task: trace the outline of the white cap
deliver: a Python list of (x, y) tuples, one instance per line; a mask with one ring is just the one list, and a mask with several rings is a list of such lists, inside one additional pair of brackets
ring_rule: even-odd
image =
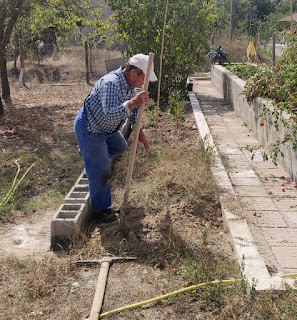
[[(149, 56), (147, 55), (141, 54), (137, 54), (130, 58), (128, 62), (129, 64), (134, 66), (140, 69), (146, 74), (148, 64)], [(157, 78), (154, 72), (154, 67), (152, 64), (149, 80), (151, 82), (157, 81)]]

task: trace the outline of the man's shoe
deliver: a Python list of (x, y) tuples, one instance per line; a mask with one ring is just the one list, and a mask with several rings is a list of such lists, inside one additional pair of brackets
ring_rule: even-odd
[(119, 215), (115, 213), (112, 209), (108, 208), (110, 209), (105, 209), (99, 212), (94, 212), (93, 216), (93, 220), (100, 223), (110, 223), (116, 221), (119, 217)]
[(118, 215), (120, 212), (120, 210), (110, 209), (112, 208), (109, 208), (105, 209), (99, 212), (102, 212), (107, 215), (111, 215), (113, 214)]

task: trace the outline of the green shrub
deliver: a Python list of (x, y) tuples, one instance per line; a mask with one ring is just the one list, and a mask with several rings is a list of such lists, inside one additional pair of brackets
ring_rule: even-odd
[(227, 48), (224, 46), (220, 45), (218, 46), (215, 45), (211, 46), (211, 49), (207, 56), (211, 60), (212, 64), (218, 63), (221, 65), (225, 64), (226, 63), (230, 63), (228, 59), (229, 53), (228, 55)]
[(296, 36), (289, 39), (279, 66), (270, 66), (260, 65), (252, 71), (247, 68), (245, 72), (246, 82), (244, 93), (248, 102), (251, 103), (257, 96), (265, 99), (269, 99), (269, 102), (260, 104), (260, 119), (267, 120), (269, 124), (273, 125), (278, 132), (281, 126), (286, 129), (286, 134), (277, 141), (271, 145), (272, 150), (271, 155), (275, 163), (278, 155), (284, 156), (280, 149), (281, 145), (292, 144), (293, 150), (297, 152), (297, 70), (296, 66), (297, 54), (297, 38)]
[[(216, 10), (213, 1), (193, 0), (174, 0), (169, 2), (164, 41), (164, 52), (162, 65), (161, 96), (162, 100), (167, 100), (170, 93), (175, 90), (186, 92), (186, 82), (189, 74), (193, 73), (197, 67), (204, 59), (207, 53), (208, 47), (207, 39), (209, 30), (216, 19)], [(148, 0), (108, 0), (110, 7), (116, 12), (117, 26), (120, 39), (129, 45), (128, 55), (140, 53), (147, 54), (154, 51), (155, 55), (154, 63), (157, 76), (159, 75), (161, 46), (164, 21), (164, 16), (166, 1), (157, 0), (152, 2)], [(153, 97), (157, 98), (157, 86), (153, 85), (150, 89)]]

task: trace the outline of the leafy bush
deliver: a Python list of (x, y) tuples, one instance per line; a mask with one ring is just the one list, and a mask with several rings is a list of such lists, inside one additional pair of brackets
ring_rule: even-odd
[(245, 64), (247, 65), (241, 64), (237, 64), (235, 65), (229, 65), (225, 66), (225, 68), (237, 76), (245, 80), (249, 79), (250, 77), (255, 75), (258, 71), (259, 67), (258, 65)]
[(247, 67), (246, 76), (245, 95), (248, 102), (251, 103), (257, 97), (261, 97), (269, 100), (269, 102), (260, 104), (260, 116), (263, 120), (267, 119), (270, 124), (274, 126), (278, 132), (281, 126), (286, 129), (285, 135), (277, 141), (271, 145), (272, 149), (272, 157), (275, 162), (278, 154), (283, 155), (280, 149), (281, 145), (285, 145), (291, 143), (294, 151), (297, 151), (297, 70), (296, 66), (297, 54), (297, 36), (289, 39), (281, 61), (278, 67), (259, 65), (249, 76)]
[(213, 64), (218, 63), (221, 65), (223, 65), (225, 63), (230, 63), (228, 59), (229, 53), (228, 55), (227, 48), (224, 46), (220, 45), (218, 46), (214, 45), (210, 47), (212, 48), (211, 49), (207, 56), (209, 57), (212, 63)]
[[(216, 19), (216, 10), (212, 1), (194, 0), (173, 0), (169, 2), (164, 41), (164, 53), (162, 67), (161, 92), (161, 98), (167, 100), (170, 93), (175, 90), (183, 90), (186, 94), (186, 83), (188, 75), (194, 72), (198, 65), (203, 61), (208, 49), (207, 39), (209, 30)], [(128, 55), (140, 53), (148, 54), (150, 52), (155, 52), (154, 64), (157, 77), (159, 73), (162, 36), (164, 21), (164, 16), (166, 1), (157, 0), (152, 2), (148, 0), (108, 0), (110, 6), (116, 13), (117, 26), (120, 39), (129, 45)], [(156, 86), (152, 86), (150, 90), (156, 98)]]

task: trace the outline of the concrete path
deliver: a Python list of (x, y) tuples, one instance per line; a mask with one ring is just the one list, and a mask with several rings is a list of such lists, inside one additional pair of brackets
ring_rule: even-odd
[(213, 86), (209, 80), (199, 80), (194, 82), (193, 88), (217, 149), (221, 156), (238, 202), (242, 208), (243, 217), (247, 223), (261, 257), (271, 275), (278, 275), (297, 272), (297, 187), (290, 179), (289, 175), (279, 166), (275, 166), (270, 160), (266, 161), (262, 159), (261, 150), (257, 151), (253, 160), (251, 152), (246, 149), (247, 145), (258, 147), (259, 143), (252, 133), (229, 105), (225, 104), (222, 98)]

